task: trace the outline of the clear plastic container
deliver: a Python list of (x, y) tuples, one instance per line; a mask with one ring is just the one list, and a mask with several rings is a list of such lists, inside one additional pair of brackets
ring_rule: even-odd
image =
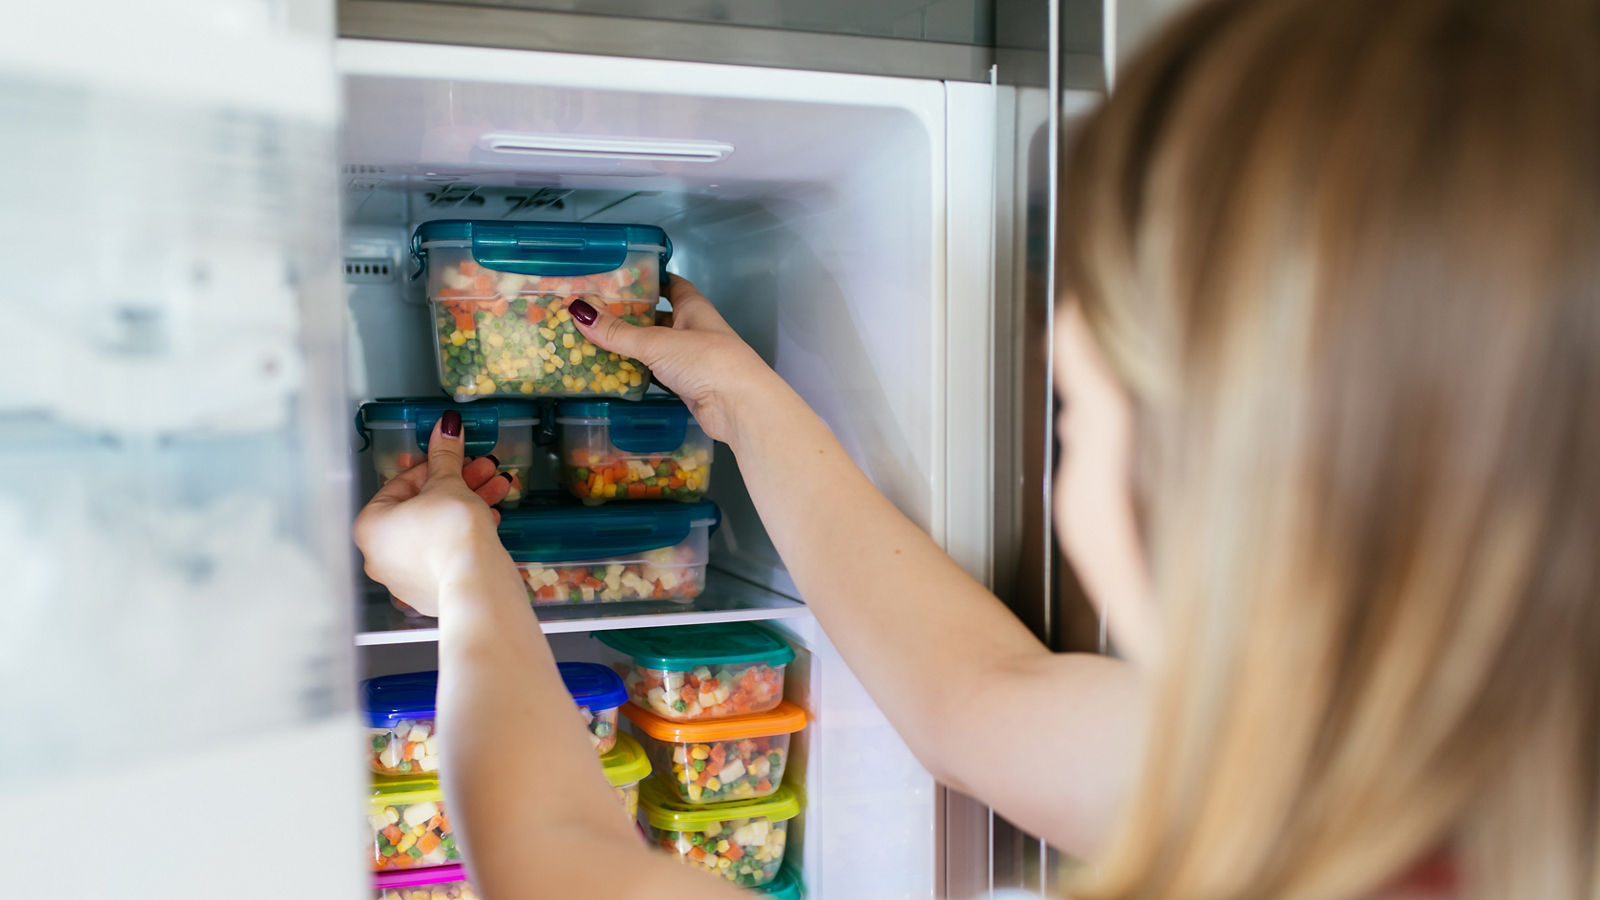
[(362, 697), (369, 728), (368, 762), (372, 771), (382, 776), (404, 777), (435, 773), (439, 766), (435, 700), (437, 688), (437, 672), (429, 671), (385, 676), (366, 680), (362, 684)]
[(782, 900), (803, 900), (805, 894), (800, 876), (792, 864), (786, 862), (781, 866), (778, 874), (774, 880), (763, 886), (753, 889), (757, 895)]
[(638, 741), (626, 734), (620, 734), (612, 750), (600, 758), (606, 776), (623, 806), (630, 822), (637, 818), (640, 784), (652, 772), (652, 764)]
[(385, 872), (374, 875), (374, 900), (477, 900), (479, 895), (470, 885), (464, 866), (457, 864), (413, 870)]
[(768, 712), (696, 722), (676, 722), (629, 704), (624, 713), (640, 736), (653, 765), (655, 781), (669, 788), (682, 802), (695, 805), (760, 798), (774, 794), (780, 787), (789, 756), (791, 736), (805, 727), (807, 719), (803, 709), (785, 701)]
[(640, 362), (599, 349), (577, 332), (568, 308), (578, 297), (633, 324), (650, 324), (660, 295), (660, 274), (671, 254), (670, 242), (662, 229), (645, 225), (440, 220), (422, 223), (413, 235), (412, 252), (427, 280), (427, 293), (434, 324), (441, 386), (459, 400), (488, 396), (614, 396), (637, 400), (651, 384), (648, 370)]
[(684, 805), (653, 779), (643, 785), (640, 801), (641, 814), (651, 842), (678, 855), (684, 862), (719, 875), (736, 884), (748, 887), (763, 886), (775, 880), (784, 861), (788, 823), (800, 813), (800, 803), (788, 786), (763, 799), (708, 806)]
[(763, 712), (775, 708), (782, 700), (785, 665), (794, 659), (794, 652), (783, 639), (763, 628), (749, 623), (711, 623), (662, 628), (630, 629), (604, 632), (596, 636), (601, 642), (631, 659), (622, 669), (632, 704), (672, 720), (689, 721)]
[(435, 776), (382, 780), (376, 782), (371, 795), (369, 819), (373, 834), (373, 869), (380, 872), (443, 865), (460, 861), (460, 855), (443, 806), (443, 792)]
[(439, 398), (412, 399), (382, 399), (363, 403), (355, 421), (364, 441), (363, 449), (371, 449), (371, 458), (380, 482), (385, 483), (426, 459), (428, 441), (439, 417), (448, 409), (456, 409), (462, 418), (467, 457), (479, 457), (491, 454), (499, 461), (498, 471), (508, 476), (512, 488), (501, 506), (516, 506), (523, 496), (535, 458), (534, 428), (540, 423), (536, 405), (529, 401), (492, 401), (461, 405)]
[(557, 665), (565, 685), (584, 718), (591, 740), (597, 751), (602, 756), (610, 752), (616, 744), (618, 733), (618, 710), (627, 700), (626, 689), (617, 674), (603, 665), (578, 662), (562, 662)]
[(506, 510), (499, 527), (500, 538), (519, 569), (531, 601), (537, 605), (652, 600), (688, 601), (702, 593), (709, 550), (709, 535), (721, 520), (716, 506), (708, 501), (693, 504), (657, 503), (588, 508), (577, 505)]
[(560, 426), (560, 451), (564, 483), (572, 493), (588, 505), (623, 499), (667, 499), (689, 501), (701, 499), (709, 485), (713, 443), (677, 397), (649, 397), (634, 403), (599, 400), (562, 402), (555, 422)]

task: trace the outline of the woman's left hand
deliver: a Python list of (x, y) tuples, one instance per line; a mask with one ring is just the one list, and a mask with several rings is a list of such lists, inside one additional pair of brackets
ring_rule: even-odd
[(424, 615), (438, 616), (441, 587), (478, 567), (505, 555), (496, 531), (499, 515), (490, 506), (503, 500), (511, 488), (510, 480), (497, 474), (497, 463), (491, 456), (465, 461), (459, 412), (450, 409), (443, 414), (430, 437), (428, 459), (391, 480), (365, 506), (354, 523), (354, 537), (365, 558), (365, 572), (387, 587), (396, 598)]

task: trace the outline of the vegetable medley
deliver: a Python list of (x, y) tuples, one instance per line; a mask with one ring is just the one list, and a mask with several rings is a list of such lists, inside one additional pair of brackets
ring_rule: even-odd
[(390, 805), (370, 817), (374, 833), (374, 868), (379, 871), (441, 865), (460, 860), (455, 841), (441, 804), (433, 801), (423, 801), (418, 803)]
[(706, 489), (711, 458), (710, 442), (687, 442), (672, 453), (638, 454), (615, 449), (606, 442), (607, 449), (577, 446), (566, 453), (564, 467), (568, 488), (588, 505), (614, 498), (699, 500)]
[(699, 557), (693, 540), (676, 545), (645, 552), (639, 555), (639, 562), (602, 562), (572, 565), (527, 562), (518, 564), (531, 600), (536, 604), (608, 602), (658, 599), (685, 599), (697, 597), (704, 588), (705, 561)]
[(670, 747), (670, 758), (657, 760), (658, 771), (671, 782), (681, 797), (691, 803), (708, 803), (764, 797), (773, 793), (781, 782), (791, 736), (784, 734), (739, 740), (716, 741), (705, 743), (673, 743), (651, 742), (652, 750), (662, 755)]
[(776, 706), (782, 700), (783, 682), (783, 667), (758, 663), (720, 665), (714, 672), (708, 666), (699, 666), (691, 671), (664, 670), (630, 666), (623, 676), (633, 702), (666, 718), (677, 720), (720, 717), (766, 711)]
[(788, 821), (775, 821), (763, 816), (712, 822), (699, 831), (676, 831), (650, 826), (651, 838), (659, 847), (678, 853), (683, 859), (700, 868), (716, 873), (741, 886), (757, 886), (769, 882), (776, 876), (784, 857)]
[(438, 768), (438, 740), (435, 730), (435, 719), (403, 719), (391, 727), (375, 727), (370, 729), (371, 735), (369, 764), (373, 771), (386, 776), (402, 776), (436, 772)]
[(579, 710), (585, 721), (591, 740), (598, 754), (603, 755), (613, 749), (617, 741), (617, 722), (618, 712), (616, 706), (602, 709), (593, 713), (588, 706), (580, 706)]

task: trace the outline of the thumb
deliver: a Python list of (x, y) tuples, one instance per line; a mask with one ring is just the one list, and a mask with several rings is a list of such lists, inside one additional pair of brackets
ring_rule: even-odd
[(459, 411), (452, 409), (443, 412), (435, 426), (428, 446), (428, 480), (432, 482), (450, 478), (460, 479), (464, 461), (464, 442), (462, 438), (462, 421)]
[(571, 302), (568, 308), (580, 332), (602, 349), (641, 361), (648, 366), (653, 363), (652, 357), (662, 329), (633, 325), (596, 307), (583, 299), (578, 299)]

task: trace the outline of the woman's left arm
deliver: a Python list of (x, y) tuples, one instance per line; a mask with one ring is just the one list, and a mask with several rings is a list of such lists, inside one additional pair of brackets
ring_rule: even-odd
[(562, 680), (511, 559), (499, 543), (492, 510), (464, 481), (459, 415), (447, 411), (430, 441), (428, 462), (389, 483), (359, 515), (354, 532), (369, 574), (418, 611), (440, 617), (438, 719), (448, 748), (441, 758), (447, 807), (475, 885), (489, 898), (581, 896), (646, 900), (738, 900), (734, 889), (649, 848), (624, 817)]

